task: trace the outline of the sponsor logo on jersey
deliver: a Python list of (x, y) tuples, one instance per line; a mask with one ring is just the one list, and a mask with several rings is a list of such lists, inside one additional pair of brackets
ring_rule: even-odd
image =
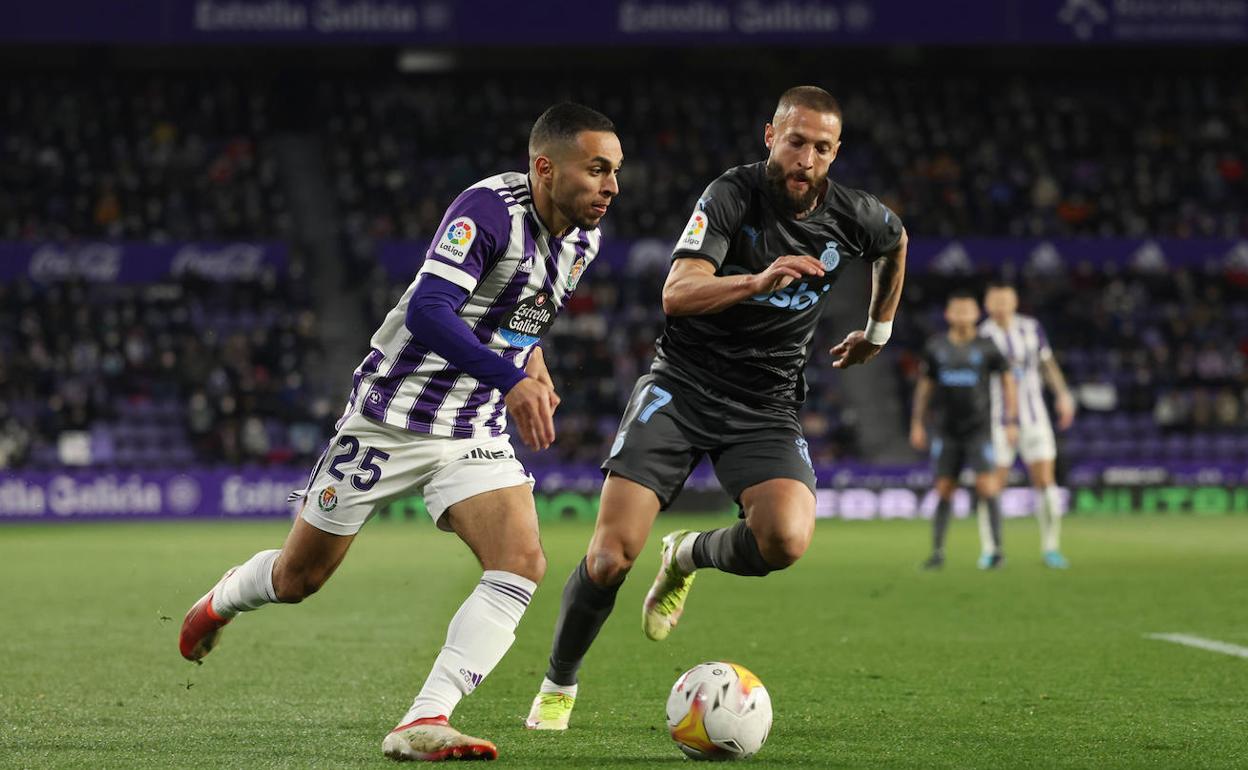
[(336, 488), (332, 485), (325, 488), (318, 497), (318, 505), (321, 510), (326, 512), (334, 510), (338, 504), (338, 498)]
[(522, 273), (531, 273), (534, 268), (534, 258), (532, 254), (529, 254), (522, 260), (518, 267), (518, 271)]
[(434, 248), (435, 252), (455, 262), (462, 263), (466, 257), (469, 249), (478, 233), (478, 229), (474, 221), (467, 217), (459, 217), (450, 224)]
[(502, 320), (499, 327), (499, 333), (513, 347), (528, 347), (536, 343), (553, 323), (557, 312), (553, 302), (546, 293), (541, 292), (519, 302)]
[(577, 257), (570, 269), (567, 279), (567, 288), (569, 292), (575, 290), (584, 271), (586, 266), (586, 259), (583, 257)]
[(830, 290), (830, 284), (825, 284), (817, 291), (811, 287), (807, 281), (784, 288), (768, 294), (755, 295), (748, 302), (766, 304), (781, 309), (792, 311), (803, 311), (817, 306), (823, 294)]
[(975, 387), (979, 381), (979, 374), (977, 370), (970, 368), (950, 368), (939, 371), (939, 382), (943, 385), (949, 387)]
[[(810, 283), (806, 281), (769, 293), (755, 295), (742, 302), (752, 304), (763, 304), (790, 311), (803, 311), (817, 306), (823, 295), (830, 291), (832, 284), (830, 280), (823, 284), (812, 287)], [(723, 275), (751, 274), (748, 269), (734, 265), (723, 267)]]
[(699, 210), (693, 213), (677, 247), (696, 250), (702, 247), (709, 222), (709, 216), (705, 211)]

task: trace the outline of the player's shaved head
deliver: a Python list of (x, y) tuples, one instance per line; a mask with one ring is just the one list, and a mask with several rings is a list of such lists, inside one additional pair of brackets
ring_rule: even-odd
[(835, 115), (839, 121), (842, 117), (842, 112), (838, 101), (828, 91), (816, 86), (795, 86), (785, 91), (780, 98), (772, 120), (772, 124), (780, 124), (794, 108), (805, 108), (821, 113)]
[(551, 156), (561, 154), (560, 150), (575, 143), (578, 136), (582, 131), (616, 133), (614, 123), (603, 114), (586, 106), (570, 102), (565, 102), (550, 106), (535, 122), (530, 134), (528, 149), (531, 162), (541, 155)]

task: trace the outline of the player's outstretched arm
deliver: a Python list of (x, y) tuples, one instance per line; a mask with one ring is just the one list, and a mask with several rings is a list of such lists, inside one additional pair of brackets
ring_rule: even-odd
[(669, 316), (703, 315), (720, 312), (752, 296), (771, 293), (787, 286), (794, 280), (807, 276), (822, 277), (825, 271), (819, 260), (807, 255), (788, 255), (779, 257), (761, 273), (749, 275), (716, 276), (716, 266), (708, 260), (694, 257), (682, 257), (674, 259), (663, 289), (663, 310)]
[(1042, 375), (1046, 383), (1054, 395), (1056, 410), (1058, 414), (1058, 426), (1061, 431), (1069, 428), (1073, 422), (1075, 410), (1075, 402), (1055, 357), (1050, 356), (1042, 360), (1041, 367)]
[(877, 258), (873, 263), (872, 294), (869, 306), (869, 316), (866, 329), (853, 331), (839, 344), (831, 349), (830, 353), (838, 358), (833, 363), (833, 368), (843, 368), (867, 362), (877, 355), (891, 335), (892, 323), (899, 305), (904, 280), (908, 238), (904, 228), (896, 249)]

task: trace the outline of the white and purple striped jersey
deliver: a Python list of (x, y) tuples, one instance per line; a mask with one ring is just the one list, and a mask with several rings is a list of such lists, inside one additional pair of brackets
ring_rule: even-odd
[(356, 371), (346, 415), (355, 411), (394, 426), (421, 433), (460, 438), (481, 438), (501, 435), (507, 426), (502, 393), (450, 365), (445, 359), (413, 340), (405, 325), (407, 309), (420, 275), (436, 275), (470, 292), (458, 314), (481, 343), (522, 369), (536, 344), (573, 292), (582, 274), (598, 253), (601, 235), (597, 228), (587, 231), (574, 228), (561, 238), (552, 235), (537, 216), (526, 173), (508, 172), (482, 180), (467, 189), (450, 206), (416, 276), (371, 339), (371, 351)]
[[(990, 317), (979, 324), (979, 334), (993, 340), (1005, 356), (1016, 382), (1020, 427), (1051, 427), (1043, 396), (1043, 384), (1040, 368), (1041, 362), (1054, 357), (1047, 338), (1039, 322), (1033, 317), (1016, 314), (1008, 328), (1004, 328)], [(1003, 422), (1003, 395), (999, 378), (993, 378), (991, 385), (992, 418), (995, 425)]]

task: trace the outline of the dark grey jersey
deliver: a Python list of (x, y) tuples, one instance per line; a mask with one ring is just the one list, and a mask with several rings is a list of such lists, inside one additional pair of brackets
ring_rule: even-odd
[(759, 274), (781, 255), (809, 255), (821, 260), (826, 276), (797, 281), (782, 290), (752, 297), (716, 314), (668, 317), (657, 347), (653, 371), (748, 401), (790, 406), (802, 403), (806, 392), (804, 373), (824, 296), (837, 281), (848, 260), (873, 259), (897, 249), (903, 228), (898, 217), (869, 193), (844, 187), (832, 181), (822, 203), (808, 216), (799, 221), (776, 205), (766, 184), (764, 161), (731, 169), (706, 188), (676, 246), (673, 258), (702, 258), (716, 266), (716, 275)]
[(1009, 365), (999, 348), (989, 338), (975, 337), (963, 343), (953, 343), (945, 333), (929, 338), (925, 347), (923, 359), (925, 374), (933, 380), (934, 390), (932, 404), (935, 415), (934, 427), (942, 434), (955, 437), (964, 437), (989, 428), (991, 421), (990, 381), (992, 376), (1007, 372)]

